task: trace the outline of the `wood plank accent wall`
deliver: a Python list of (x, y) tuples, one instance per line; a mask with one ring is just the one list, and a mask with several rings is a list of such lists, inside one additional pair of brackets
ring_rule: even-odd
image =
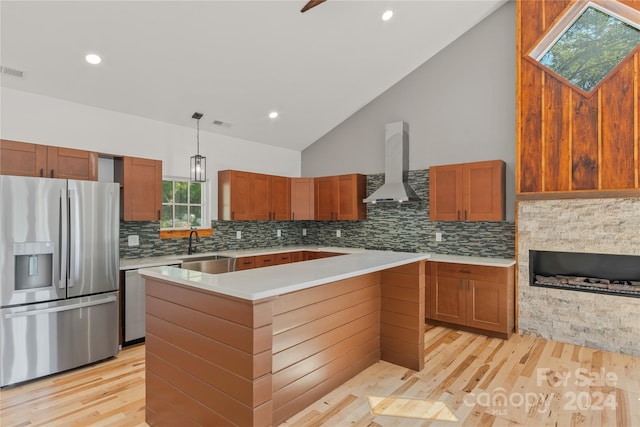
[(271, 424), (271, 371), (272, 301), (268, 300), (253, 304), (249, 301), (231, 298), (170, 283), (146, 279), (146, 422), (151, 426), (192, 425), (231, 425), (258, 426)]
[[(569, 192), (587, 192), (595, 198), (613, 191), (626, 190), (625, 196), (640, 196), (639, 176), (640, 172), (639, 150), (640, 84), (640, 47), (627, 57), (595, 91), (591, 96), (587, 97), (550, 71), (534, 64), (527, 55), (540, 39), (576, 0), (541, 1), (537, 0), (517, 0), (517, 134), (516, 187), (518, 195), (538, 195), (542, 198), (549, 198)], [(640, 0), (626, 0), (619, 2), (640, 10)]]
[(381, 275), (381, 359), (396, 364), (407, 367), (419, 372), (424, 366), (425, 294), (425, 269), (426, 262), (422, 261), (383, 271)]
[(278, 425), (369, 366), (380, 360), (380, 273), (372, 273), (280, 296), (274, 301), (273, 338), (273, 424)]

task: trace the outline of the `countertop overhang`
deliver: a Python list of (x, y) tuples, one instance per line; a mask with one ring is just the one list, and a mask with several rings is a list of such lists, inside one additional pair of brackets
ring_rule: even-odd
[(238, 250), (227, 250), (201, 253), (197, 253), (190, 255), (173, 255), (120, 260), (120, 270), (128, 270), (159, 266), (165, 266), (171, 264), (180, 264), (185, 261), (204, 258), (218, 255), (235, 258), (265, 255), (280, 253), (304, 251), (327, 252), (333, 252), (346, 254), (364, 252), (366, 249), (356, 248), (333, 247), (321, 246), (289, 246), (285, 247), (278, 247)]
[(174, 283), (251, 301), (256, 301), (332, 282), (383, 270), (429, 259), (429, 253), (410, 253), (383, 251), (361, 251), (343, 256), (327, 258), (219, 274), (210, 274), (167, 266), (141, 269), (140, 274), (144, 277)]

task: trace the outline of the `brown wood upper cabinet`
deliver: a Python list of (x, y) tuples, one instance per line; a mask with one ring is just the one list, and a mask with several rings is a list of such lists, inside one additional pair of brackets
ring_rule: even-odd
[(124, 221), (156, 221), (160, 220), (162, 201), (162, 162), (158, 160), (130, 157), (115, 158), (114, 165), (114, 176), (121, 186), (121, 216)]
[(439, 262), (430, 262), (430, 296), (425, 303), (430, 304), (429, 316), (433, 319), (440, 321), (499, 333), (503, 337), (507, 337), (512, 333), (514, 326), (514, 292), (515, 268), (471, 265)]
[(48, 146), (8, 140), (0, 140), (0, 174), (68, 179), (91, 180), (96, 181), (98, 176), (98, 153), (87, 151), (60, 147)]
[(290, 183), (290, 178), (285, 177), (231, 170), (218, 171), (218, 217), (222, 220), (290, 220), (290, 198), (291, 194)]
[(315, 211), (314, 207), (315, 203), (314, 196), (314, 178), (291, 178), (291, 220), (311, 220), (315, 219)]
[(430, 220), (435, 221), (503, 221), (505, 217), (505, 162), (501, 160), (488, 161), (438, 166), (432, 166), (429, 173), (430, 179)]
[(362, 220), (366, 219), (366, 206), (363, 201), (366, 196), (366, 176), (361, 174), (350, 174), (346, 175), (332, 176), (315, 178), (315, 220)]

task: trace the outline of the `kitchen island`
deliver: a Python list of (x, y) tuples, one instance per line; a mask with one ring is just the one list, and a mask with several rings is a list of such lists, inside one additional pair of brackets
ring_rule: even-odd
[(423, 368), (425, 262), (429, 255), (376, 251), (367, 251), (338, 257), (214, 275), (171, 267), (140, 270), (146, 281), (146, 376), (147, 422), (151, 425), (277, 425), (380, 359), (416, 370)]

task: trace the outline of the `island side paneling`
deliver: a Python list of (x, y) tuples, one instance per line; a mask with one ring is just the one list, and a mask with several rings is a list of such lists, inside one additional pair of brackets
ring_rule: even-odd
[(398, 267), (381, 272), (381, 359), (396, 364), (418, 371), (424, 367), (425, 293), (425, 274), (426, 262), (422, 261)]
[(278, 425), (364, 369), (380, 360), (380, 272), (360, 276), (280, 296), (274, 301), (273, 340), (273, 424)]
[(272, 309), (270, 300), (254, 303), (165, 282), (146, 279), (146, 422), (150, 425), (235, 425), (254, 426), (271, 424), (271, 363)]
[(425, 298), (425, 261), (366, 274), (257, 301), (242, 300), (160, 279), (146, 277), (146, 391), (147, 407), (146, 420), (149, 425), (244, 425), (249, 426), (278, 425), (352, 377), (381, 359), (416, 370), (423, 367)]

